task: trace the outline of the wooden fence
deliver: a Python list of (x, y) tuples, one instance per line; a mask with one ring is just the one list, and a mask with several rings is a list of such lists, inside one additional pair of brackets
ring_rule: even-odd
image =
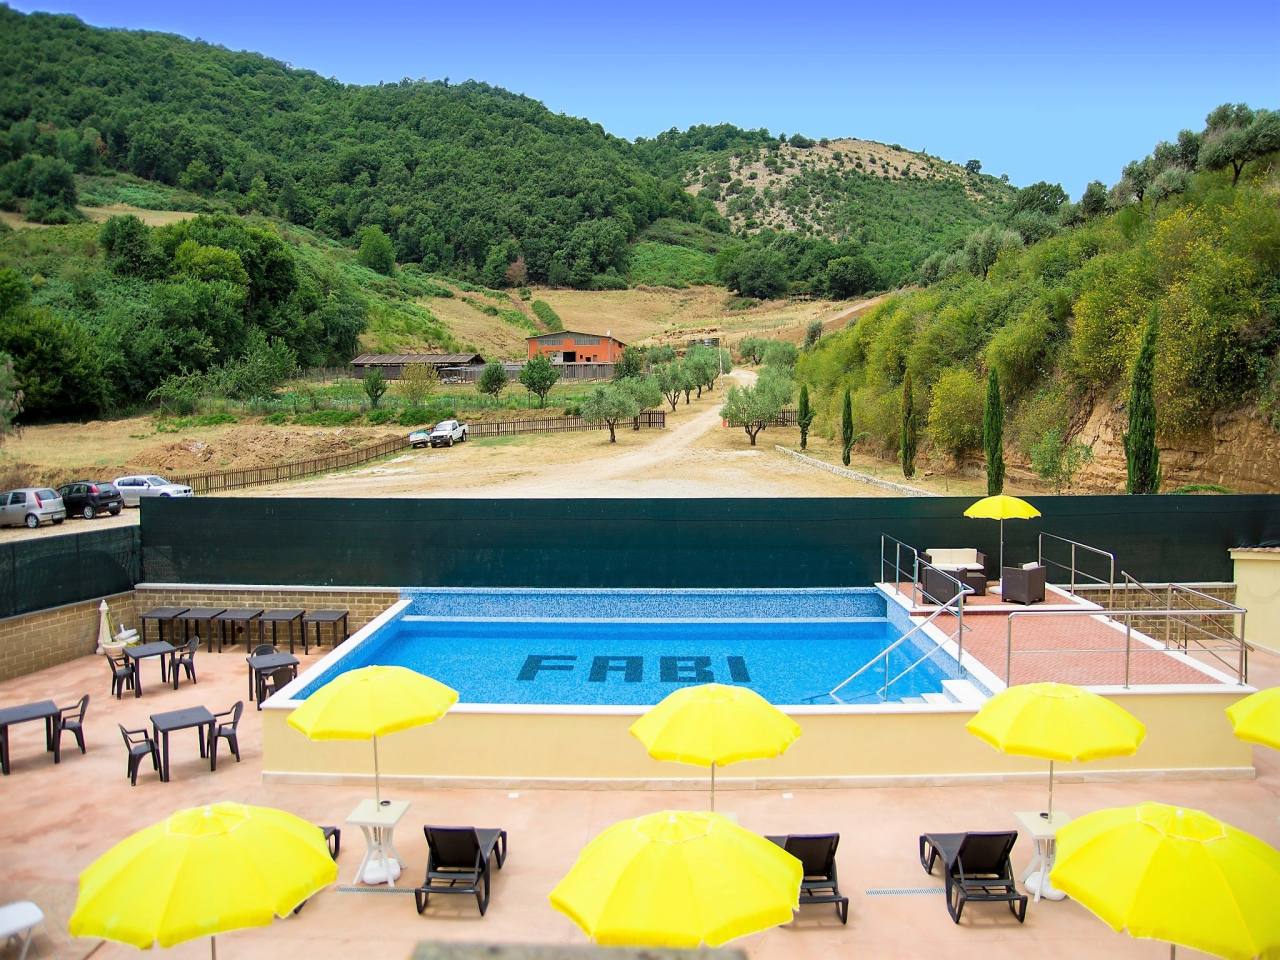
[[(208, 473), (171, 476), (171, 482), (189, 485), (196, 494), (215, 493), (254, 486), (304, 478), (365, 463), (410, 448), (407, 435), (390, 439), (373, 445), (326, 456), (266, 466)], [(553, 433), (605, 429), (605, 424), (588, 421), (580, 417), (556, 417), (550, 418), (479, 422), (469, 426), (468, 437), (479, 438), (541, 433)], [(621, 422), (620, 427), (638, 424), (639, 428), (665, 428), (665, 411), (644, 411), (637, 417)]]
[(797, 426), (797, 410), (794, 408), (784, 408), (779, 413), (771, 422), (771, 425), (780, 426)]
[[(469, 437), (479, 438), (537, 433), (554, 433), (602, 429), (607, 429), (605, 424), (586, 420), (581, 417), (557, 417), (553, 418), (480, 422), (469, 426)], [(665, 428), (665, 411), (644, 411), (636, 418), (629, 418), (619, 422), (619, 427), (633, 426), (638, 422), (640, 428)]]

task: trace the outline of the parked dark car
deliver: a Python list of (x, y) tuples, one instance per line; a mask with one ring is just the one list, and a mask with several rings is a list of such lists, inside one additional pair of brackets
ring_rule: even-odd
[(63, 500), (68, 516), (80, 516), (87, 520), (109, 512), (113, 517), (122, 511), (124, 504), (122, 496), (111, 481), (77, 481), (61, 486), (58, 491)]

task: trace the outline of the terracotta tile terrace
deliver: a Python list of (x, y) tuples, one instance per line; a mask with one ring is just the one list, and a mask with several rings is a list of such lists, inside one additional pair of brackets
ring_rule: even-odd
[[(260, 714), (250, 708), (241, 723), (242, 763), (222, 753), (215, 773), (199, 758), (193, 730), (173, 737), (172, 782), (162, 783), (147, 765), (134, 788), (125, 777), (125, 751), (116, 725), (144, 726), (151, 713), (202, 704), (219, 711), (246, 695), (246, 668), (242, 649), (199, 655), (199, 684), (161, 685), (155, 661), (144, 663), (145, 696), (111, 699), (107, 666), (101, 657), (87, 657), (0, 684), (0, 706), (51, 698), (64, 705), (88, 691), (92, 696), (86, 722), (87, 756), (68, 746), (56, 767), (46, 752), (39, 724), (16, 725), (11, 732), (13, 775), (0, 780), (0, 902), (32, 898), (47, 916), (32, 944), (30, 957), (111, 960), (138, 956), (131, 948), (68, 936), (79, 872), (113, 843), (181, 808), (224, 799), (281, 807), (320, 824), (341, 824), (354, 805), (371, 792), (368, 786), (262, 783)], [(582, 933), (547, 905), (546, 895), (591, 837), (616, 820), (667, 808), (704, 808), (707, 795), (701, 791), (603, 790), (441, 789), (391, 783), (383, 794), (413, 803), (395, 839), (407, 866), (395, 893), (346, 893), (364, 848), (358, 831), (344, 829), (338, 886), (320, 893), (301, 914), (265, 927), (219, 937), (220, 956), (231, 958), (407, 958), (419, 940), (581, 944)], [(926, 830), (1013, 829), (1015, 811), (1041, 809), (1046, 789), (1037, 778), (996, 783), (885, 788), (723, 791), (717, 804), (760, 833), (840, 831), (840, 882), (852, 899), (848, 926), (842, 927), (829, 907), (806, 907), (794, 923), (735, 943), (760, 960), (839, 956), (890, 958), (981, 957), (989, 958), (1166, 957), (1167, 947), (1114, 933), (1073, 901), (1031, 903), (1025, 926), (1018, 925), (1002, 904), (970, 905), (960, 926), (953, 925), (942, 903), (940, 879), (924, 875), (916, 858), (917, 835)], [(1273, 844), (1280, 844), (1280, 753), (1256, 749), (1257, 780), (1071, 781), (1068, 768), (1056, 794), (1059, 808), (1074, 813), (1150, 799), (1205, 809)], [(501, 826), (510, 831), (510, 854), (496, 881), (489, 913), (481, 919), (469, 897), (446, 898), (419, 917), (408, 892), (424, 871), (427, 852), (420, 828), (423, 823)], [(1253, 682), (1263, 686), (1280, 682), (1280, 658), (1260, 652), (1253, 664)], [(208, 941), (197, 941), (155, 954), (175, 958), (208, 957)], [(1017, 871), (1026, 868), (1033, 845), (1023, 836), (1013, 851)]]

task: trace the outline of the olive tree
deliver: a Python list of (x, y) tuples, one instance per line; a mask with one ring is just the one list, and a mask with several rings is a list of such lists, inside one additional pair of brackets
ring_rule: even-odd
[(784, 406), (790, 401), (794, 389), (791, 380), (777, 370), (766, 370), (752, 386), (734, 386), (730, 388), (720, 414), (729, 425), (742, 427), (749, 438), (752, 446), (756, 445), (758, 434), (779, 415)]
[(664, 394), (654, 377), (632, 377), (621, 381), (617, 384), (634, 399), (637, 405), (637, 412), (633, 419), (633, 430), (640, 430), (639, 413), (644, 411), (653, 409), (662, 405), (664, 398)]
[(597, 385), (581, 404), (581, 416), (590, 422), (605, 424), (609, 431), (610, 443), (616, 443), (616, 428), (619, 421), (637, 416), (640, 408), (633, 394), (624, 387), (613, 382), (607, 385)]
[(688, 375), (683, 363), (677, 360), (673, 360), (658, 367), (655, 371), (655, 380), (660, 391), (670, 405), (673, 413), (677, 407), (680, 395), (685, 391)]

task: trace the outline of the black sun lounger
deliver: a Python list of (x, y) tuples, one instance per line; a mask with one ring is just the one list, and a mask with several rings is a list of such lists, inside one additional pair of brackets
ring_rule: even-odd
[(842, 924), (847, 924), (849, 900), (839, 892), (835, 856), (839, 841), (839, 833), (833, 834), (820, 834), (769, 836), (770, 840), (801, 861), (804, 873), (799, 900), (800, 905), (825, 904), (834, 904)]
[(413, 892), (418, 914), (425, 912), (431, 894), (474, 894), (481, 915), (485, 915), (490, 897), (492, 860), (496, 858), (499, 870), (505, 861), (507, 846), (506, 830), (465, 827), (447, 827), (426, 825), (423, 829), (430, 850), (424, 883)]
[(1011, 852), (1017, 838), (1016, 831), (1006, 832), (935, 833), (921, 835), (919, 839), (919, 855), (922, 866), (930, 875), (937, 860), (943, 861), (946, 899), (948, 912), (957, 925), (966, 902), (1006, 902), (1019, 923), (1024, 922), (1029, 897), (1018, 893), (1013, 876)]

